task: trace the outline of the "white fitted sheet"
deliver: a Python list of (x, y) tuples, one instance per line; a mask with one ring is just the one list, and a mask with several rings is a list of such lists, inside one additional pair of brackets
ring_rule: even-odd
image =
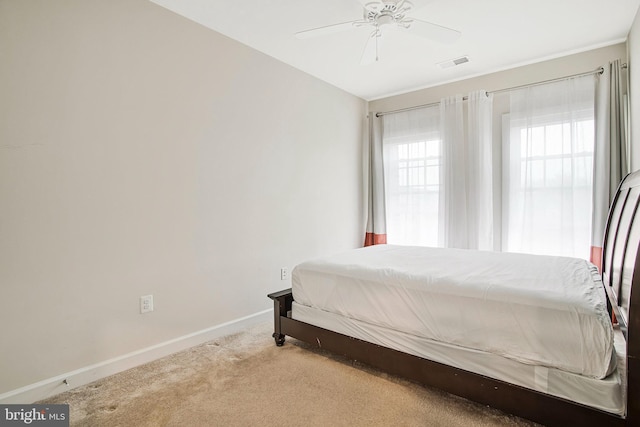
[(607, 314), (604, 292), (594, 266), (585, 261), (573, 258), (436, 248), (378, 245), (305, 262), (295, 267), (292, 273), (293, 297), (297, 303), (352, 319), (419, 337), (494, 354), (527, 364), (552, 368), (600, 379), (604, 378), (615, 369), (613, 330)]
[(625, 353), (626, 343), (620, 331), (616, 330), (614, 334), (617, 359), (617, 368), (604, 379), (595, 379), (556, 369), (522, 363), (490, 353), (452, 345), (435, 341), (353, 319), (299, 304), (294, 301), (292, 308), (292, 317), (297, 320), (369, 342), (476, 373), (538, 391), (623, 416), (626, 412), (626, 388), (624, 383), (626, 364)]

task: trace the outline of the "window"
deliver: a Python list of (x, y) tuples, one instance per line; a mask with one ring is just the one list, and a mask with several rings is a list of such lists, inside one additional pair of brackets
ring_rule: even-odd
[[(394, 244), (436, 246), (440, 243), (451, 247), (487, 249), (589, 258), (591, 234), (594, 142), (594, 108), (595, 88), (593, 76), (584, 76), (512, 91), (506, 95), (510, 100), (509, 113), (503, 116), (502, 164), (495, 164), (491, 148), (492, 104), (466, 104), (467, 120), (463, 119), (462, 106), (449, 116), (446, 108), (423, 108), (383, 116), (383, 147), (387, 242)], [(493, 195), (497, 195), (497, 205), (493, 203)]]
[(384, 154), (385, 184), (387, 219), (387, 242), (392, 244), (436, 246), (438, 242), (438, 215), (440, 184), (440, 149), (438, 109), (429, 109), (392, 115), (384, 117)]
[[(535, 90), (512, 94), (512, 111), (504, 120), (503, 138), (504, 148), (503, 154), (506, 158), (503, 198), (504, 203), (503, 250), (508, 251), (553, 255), (574, 256), (589, 259), (591, 229), (594, 123), (593, 81), (587, 77), (584, 82), (560, 82)], [(522, 101), (523, 108), (517, 104)]]
[(440, 165), (439, 140), (430, 140), (399, 144), (396, 146), (397, 150), (398, 166), (398, 186), (401, 191), (406, 192), (411, 190), (420, 191), (433, 191), (438, 192), (439, 188), (439, 169)]

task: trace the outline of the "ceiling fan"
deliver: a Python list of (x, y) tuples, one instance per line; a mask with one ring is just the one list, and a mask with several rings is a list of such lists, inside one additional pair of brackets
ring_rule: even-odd
[(359, 27), (371, 27), (372, 31), (367, 41), (361, 57), (360, 64), (365, 65), (378, 61), (378, 41), (388, 29), (397, 29), (406, 31), (411, 34), (444, 43), (452, 43), (460, 37), (461, 33), (456, 30), (429, 22), (410, 17), (406, 14), (414, 7), (410, 1), (402, 0), (358, 0), (363, 6), (363, 19), (345, 22), (297, 32), (296, 37), (303, 39), (344, 31)]

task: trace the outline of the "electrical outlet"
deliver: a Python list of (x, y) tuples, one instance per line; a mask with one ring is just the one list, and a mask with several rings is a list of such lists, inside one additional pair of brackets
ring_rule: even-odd
[(282, 267), (281, 270), (281, 280), (287, 280), (289, 276), (289, 272), (287, 267)]
[(153, 295), (148, 295), (144, 296), (140, 296), (140, 313), (142, 314), (146, 313), (151, 312), (154, 310), (153, 299)]

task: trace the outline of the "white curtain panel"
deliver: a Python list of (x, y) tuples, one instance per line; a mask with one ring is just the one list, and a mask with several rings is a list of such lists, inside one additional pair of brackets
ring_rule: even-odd
[(440, 196), (439, 219), (439, 246), (457, 248), (469, 248), (467, 189), (468, 152), (464, 132), (463, 99), (461, 95), (451, 97), (442, 99), (440, 105), (442, 165), (441, 173), (442, 189)]
[(508, 156), (508, 167), (503, 172), (505, 188), (502, 203), (506, 202), (506, 222), (505, 239), (502, 250), (553, 255), (575, 256), (589, 259), (591, 231), (591, 211), (593, 166), (595, 77), (590, 75), (526, 88), (511, 92), (508, 140), (504, 142), (503, 155)]
[(493, 95), (482, 90), (469, 93), (468, 100), (467, 143), (468, 147), (467, 180), (466, 188), (467, 192), (468, 234), (468, 249), (490, 250), (494, 249), (493, 237), (494, 233), (493, 222), (494, 215), (493, 208), (493, 156), (492, 143)]
[(365, 240), (364, 245), (368, 246), (381, 243), (386, 243), (387, 224), (386, 223), (386, 201), (384, 177), (382, 135), (383, 120), (372, 113), (369, 116), (369, 144), (365, 146), (363, 152), (364, 162), (363, 166), (365, 175), (365, 186), (367, 194), (367, 219)]
[(464, 104), (462, 95), (441, 99), (440, 109), (442, 144), (442, 169), (441, 173), (443, 185), (440, 200), (440, 210), (439, 221), (440, 227), (439, 242), (440, 246), (468, 249), (493, 250), (493, 196), (492, 113), (493, 97), (484, 91), (476, 91), (469, 94), (467, 108), (467, 120), (464, 119)]
[(593, 221), (591, 241), (592, 247), (592, 261), (599, 261), (609, 206), (620, 182), (629, 171), (628, 158), (627, 154), (629, 149), (628, 136), (627, 98), (625, 94), (627, 85), (619, 59), (603, 66), (604, 72), (597, 79), (596, 102), (594, 173), (593, 204)]
[(438, 246), (438, 211), (440, 188), (440, 144), (439, 111), (437, 106), (384, 115), (383, 135), (384, 147), (384, 158), (388, 243), (405, 245)]

